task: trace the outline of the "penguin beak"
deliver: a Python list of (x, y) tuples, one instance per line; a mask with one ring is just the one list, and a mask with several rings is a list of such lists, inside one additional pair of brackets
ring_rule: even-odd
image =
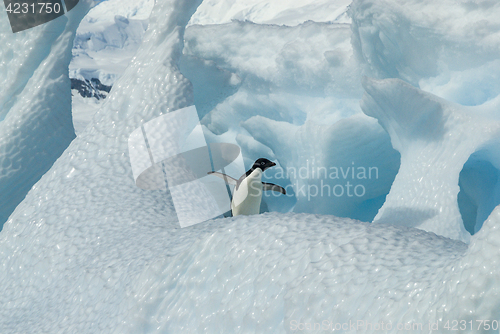
[(276, 166), (276, 163), (272, 162), (271, 163), (270, 167), (271, 165), (271, 167)]

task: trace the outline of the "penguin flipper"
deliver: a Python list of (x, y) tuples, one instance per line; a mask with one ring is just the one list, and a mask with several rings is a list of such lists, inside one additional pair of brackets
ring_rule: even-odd
[(226, 184), (231, 185), (236, 185), (238, 181), (238, 180), (235, 179), (225, 174), (219, 172), (215, 172), (211, 171), (213, 172), (208, 172), (207, 174), (216, 176), (224, 180)]
[(270, 183), (262, 182), (264, 192), (265, 191), (269, 191), (269, 190), (282, 193), (282, 194), (286, 195), (286, 192), (284, 188), (278, 185)]

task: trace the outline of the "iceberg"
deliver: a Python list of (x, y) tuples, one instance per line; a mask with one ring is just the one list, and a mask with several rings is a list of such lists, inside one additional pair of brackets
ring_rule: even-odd
[[(348, 333), (446, 332), (459, 320), (464, 332), (496, 332), (500, 311), (499, 232), (497, 130), (498, 101), (493, 88), (482, 105), (464, 106), (438, 95), (457, 96), (453, 87), (459, 67), (445, 84), (439, 69), (402, 66), (405, 56), (393, 61), (383, 49), (369, 51), (370, 22), (362, 17), (384, 18), (377, 1), (357, 0), (351, 5), (352, 27), (345, 23), (307, 22), (294, 26), (263, 26), (250, 22), (235, 22), (206, 27), (189, 24), (202, 0), (157, 0), (141, 45), (86, 128), (76, 137), (12, 212), (0, 234), (0, 330), (6, 333), (98, 332), (121, 333), (237, 332), (278, 333), (334, 331)], [(207, 143), (225, 142), (240, 145), (247, 161), (264, 154), (278, 161), (282, 172), (296, 170), (298, 174), (270, 174), (269, 179), (280, 179), (294, 190), (295, 198), (282, 204), (268, 201), (269, 212), (258, 215), (215, 219), (181, 229), (169, 189), (144, 190), (136, 186), (128, 144), (130, 135), (155, 118), (195, 105), (198, 110)], [(320, 189), (322, 180), (332, 190), (350, 180), (364, 184), (365, 196), (346, 198), (307, 197), (299, 188)], [(65, 66), (57, 67), (58, 58), (28, 64), (34, 75), (46, 67), (66, 73), (69, 64), (69, 46), (74, 33), (67, 35)], [(310, 171), (313, 165), (320, 174), (328, 166), (328, 179), (299, 176), (300, 170)], [(385, 0), (391, 18), (403, 17), (404, 7)], [(386, 37), (374, 32), (387, 44), (394, 20), (382, 20)], [(247, 48), (221, 44), (233, 36)], [(91, 4), (82, 1), (72, 12), (82, 14)], [(51, 99), (31, 99), (26, 102), (56, 105)], [(350, 46), (351, 30), (363, 37)], [(68, 115), (64, 130), (72, 134), (71, 119)], [(28, 129), (23, 123), (19, 131), (11, 124), (13, 135)], [(407, 1), (413, 11), (419, 8), (416, 1)], [(66, 74), (64, 88), (69, 92), (70, 83)], [(378, 177), (367, 177), (374, 166)], [(376, 78), (361, 81), (363, 73)], [(382, 65), (374, 63), (378, 51)], [(473, 66), (463, 71), (483, 71)], [(428, 17), (425, 11), (414, 20)], [(357, 57), (362, 47), (365, 58)], [(489, 6), (487, 0), (476, 8)]]

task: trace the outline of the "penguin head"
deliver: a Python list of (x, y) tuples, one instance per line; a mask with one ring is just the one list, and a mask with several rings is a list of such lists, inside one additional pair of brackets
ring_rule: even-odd
[(252, 169), (256, 169), (259, 168), (263, 171), (271, 167), (276, 166), (276, 163), (273, 162), (265, 158), (258, 158), (254, 163)]

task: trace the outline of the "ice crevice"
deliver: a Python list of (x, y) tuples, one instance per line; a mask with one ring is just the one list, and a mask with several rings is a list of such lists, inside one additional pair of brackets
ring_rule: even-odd
[[(391, 146), (389, 137), (375, 121), (363, 115), (356, 115), (336, 122), (332, 125), (326, 125), (308, 120), (301, 127), (284, 122), (271, 120), (261, 116), (255, 116), (241, 124), (254, 138), (271, 149), (286, 172), (292, 185), (297, 201), (293, 212), (303, 212), (334, 215), (367, 221), (371, 221), (383, 203), (399, 167), (399, 154)], [(363, 191), (363, 196), (335, 196), (332, 191), (347, 193), (347, 181), (354, 191)], [(353, 170), (357, 173), (362, 170), (367, 173), (366, 179), (356, 179), (356, 174), (352, 174)], [(372, 166), (376, 166), (376, 175), (370, 175)], [(338, 176), (331, 173), (335, 171), (340, 171)], [(343, 177), (343, 171), (347, 177)]]

